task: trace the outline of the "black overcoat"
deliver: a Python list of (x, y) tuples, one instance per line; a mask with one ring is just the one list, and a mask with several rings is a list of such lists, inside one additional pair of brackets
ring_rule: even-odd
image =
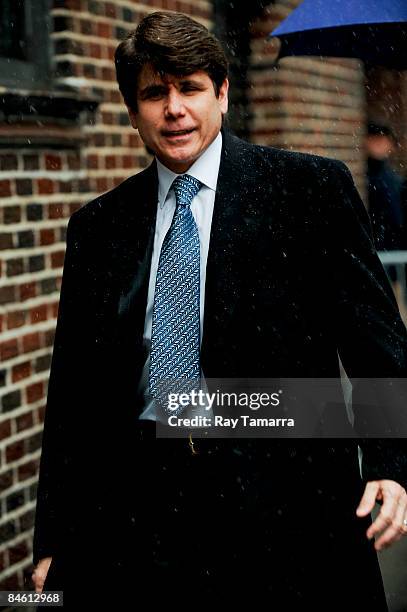
[[(379, 610), (386, 610), (376, 553), (364, 534), (371, 520), (356, 518), (355, 511), (368, 478), (390, 478), (406, 484), (406, 457), (400, 441), (373, 439), (359, 442), (364, 452), (360, 477), (357, 440), (327, 439), (197, 440), (198, 454), (193, 456), (186, 440), (155, 439), (154, 428), (138, 419), (142, 406), (136, 390), (145, 358), (143, 332), (157, 202), (157, 171), (155, 161), (146, 169), (73, 213), (68, 226), (67, 245), (45, 420), (34, 538), (34, 562), (46, 555), (54, 556), (45, 588), (64, 588), (67, 600), (86, 588), (91, 602), (98, 588), (102, 601), (115, 587), (131, 599), (131, 607), (144, 595), (168, 603), (183, 601), (188, 608), (207, 596), (213, 601), (240, 602), (258, 597), (273, 602), (273, 611), (290, 607), (330, 610), (353, 604)], [(374, 249), (368, 217), (346, 166), (335, 160), (250, 144), (224, 131), (206, 274), (204, 325), (201, 355), (202, 367), (206, 377), (339, 377), (339, 356), (349, 377), (407, 376), (407, 338), (390, 285)]]

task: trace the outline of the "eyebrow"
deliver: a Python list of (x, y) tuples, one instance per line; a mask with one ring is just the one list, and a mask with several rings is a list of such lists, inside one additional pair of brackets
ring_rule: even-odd
[[(150, 94), (154, 94), (158, 91), (164, 90), (168, 87), (164, 81), (160, 83), (155, 83), (148, 85), (139, 91), (139, 96), (142, 98), (146, 97)], [(188, 78), (186, 78), (179, 81), (179, 85), (192, 85), (202, 89), (203, 84), (200, 80)]]

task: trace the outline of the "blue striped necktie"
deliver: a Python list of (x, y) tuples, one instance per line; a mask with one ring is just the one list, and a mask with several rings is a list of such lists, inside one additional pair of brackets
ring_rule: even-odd
[(168, 414), (180, 414), (182, 407), (172, 410), (168, 407), (168, 393), (187, 393), (194, 389), (199, 389), (200, 377), (200, 245), (198, 229), (190, 208), (191, 202), (203, 184), (189, 174), (177, 176), (172, 185), (176, 198), (176, 207), (171, 225), (163, 241), (157, 271), (152, 319), (151, 346), (149, 376), (149, 389), (159, 406)]

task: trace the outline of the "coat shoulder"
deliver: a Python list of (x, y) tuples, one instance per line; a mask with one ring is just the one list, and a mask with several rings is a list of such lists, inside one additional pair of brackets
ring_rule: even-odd
[(134, 194), (140, 194), (150, 186), (151, 179), (154, 174), (154, 168), (152, 163), (151, 165), (138, 173), (129, 177), (110, 190), (100, 195), (86, 203), (72, 214), (69, 220), (69, 225), (82, 228), (91, 228), (95, 226), (100, 222), (113, 218), (117, 213), (121, 203), (124, 204), (128, 202), (130, 198), (134, 198)]
[(259, 169), (259, 164), (264, 170), (276, 171), (276, 169), (284, 174), (293, 172), (302, 174), (306, 176), (317, 176), (319, 181), (329, 178), (329, 175), (333, 173), (350, 173), (349, 169), (343, 161), (329, 157), (303, 152), (291, 151), (271, 146), (250, 143), (235, 136), (231, 136), (231, 142), (236, 149), (239, 150), (240, 156), (246, 160), (245, 165), (246, 171), (252, 166)]

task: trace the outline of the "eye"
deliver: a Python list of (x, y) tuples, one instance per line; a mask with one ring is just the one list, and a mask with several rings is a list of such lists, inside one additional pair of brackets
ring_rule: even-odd
[(148, 94), (147, 99), (150, 100), (159, 100), (163, 95), (161, 92), (157, 91), (154, 93), (152, 93)]
[(183, 86), (183, 92), (189, 92), (198, 91), (198, 87), (197, 87), (193, 85), (187, 85)]
[(159, 100), (165, 93), (165, 91), (161, 88), (152, 88), (145, 92), (143, 99), (154, 100)]
[(162, 97), (163, 93), (158, 91), (154, 92), (152, 92), (147, 95), (147, 98), (150, 99), (160, 99)]

